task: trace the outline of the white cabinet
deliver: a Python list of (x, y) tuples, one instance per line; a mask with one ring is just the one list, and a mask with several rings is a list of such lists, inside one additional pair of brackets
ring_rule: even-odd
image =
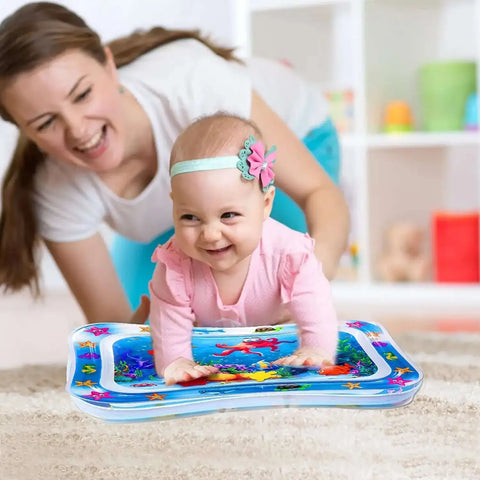
[[(411, 220), (425, 228), (427, 241), (425, 247), (431, 257), (430, 226), (432, 213), (437, 210), (478, 210), (480, 206), (480, 133), (464, 131), (428, 133), (423, 131), (422, 106), (419, 93), (419, 69), (425, 63), (447, 60), (469, 60), (477, 63), (477, 92), (480, 84), (480, 0), (333, 0), (250, 0), (250, 17), (245, 25), (250, 34), (246, 50), (251, 54), (286, 60), (323, 90), (352, 90), (354, 116), (351, 130), (341, 136), (344, 170), (344, 186), (352, 208), (352, 241), (359, 245), (359, 261), (355, 280), (335, 280), (332, 284), (337, 303), (354, 305), (378, 303), (395, 308), (416, 308), (428, 306), (446, 311), (451, 308), (458, 312), (464, 310), (480, 312), (480, 284), (384, 284), (377, 280), (375, 264), (382, 251), (384, 230), (394, 221)], [(385, 107), (391, 100), (402, 99), (412, 108), (414, 120), (414, 132), (396, 135), (382, 133)]]

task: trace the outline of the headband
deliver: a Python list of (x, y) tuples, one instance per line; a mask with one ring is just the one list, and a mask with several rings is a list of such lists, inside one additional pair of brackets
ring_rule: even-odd
[(243, 179), (250, 180), (258, 178), (265, 193), (274, 182), (273, 164), (276, 159), (276, 147), (274, 146), (266, 153), (262, 142), (257, 140), (252, 136), (249, 137), (244, 143), (244, 147), (237, 156), (227, 156), (197, 159), (178, 162), (171, 167), (170, 174), (171, 178), (180, 174), (198, 171), (203, 171), (232, 168), (237, 168), (241, 171)]

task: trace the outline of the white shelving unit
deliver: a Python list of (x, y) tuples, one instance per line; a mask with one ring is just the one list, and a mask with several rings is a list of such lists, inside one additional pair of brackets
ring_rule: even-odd
[[(397, 308), (420, 309), (427, 306), (431, 309), (480, 312), (480, 284), (385, 284), (377, 280), (374, 263), (381, 253), (384, 230), (395, 220), (413, 220), (424, 228), (430, 238), (430, 218), (434, 210), (478, 210), (480, 206), (480, 132), (423, 132), (417, 70), (423, 64), (440, 60), (474, 60), (477, 65), (477, 92), (480, 89), (480, 0), (340, 0), (250, 0), (249, 18), (240, 20), (248, 32), (247, 54), (287, 60), (304, 75), (323, 89), (351, 89), (354, 93), (354, 117), (352, 130), (341, 138), (344, 165), (355, 188), (353, 215), (354, 240), (359, 244), (360, 259), (356, 281), (334, 280), (333, 285), (334, 296), (339, 304), (374, 304)], [(396, 99), (406, 100), (414, 113), (415, 133), (397, 135), (382, 134), (383, 109), (388, 102)], [(430, 245), (426, 245), (426, 251), (431, 253)]]

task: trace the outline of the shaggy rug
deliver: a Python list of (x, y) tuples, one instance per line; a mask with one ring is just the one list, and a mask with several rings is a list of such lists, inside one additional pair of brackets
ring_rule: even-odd
[(0, 480), (59, 479), (120, 480), (287, 479), (337, 480), (350, 479), (439, 479), (478, 480), (480, 476), (480, 335), (464, 334), (417, 333), (396, 335), (395, 340), (423, 370), (425, 377), (423, 387), (410, 405), (401, 408), (380, 410), (325, 408), (286, 408), (244, 411), (228, 411), (197, 417), (129, 424), (107, 424), (77, 410), (64, 390), (65, 366), (30, 366), (15, 370), (0, 370)]

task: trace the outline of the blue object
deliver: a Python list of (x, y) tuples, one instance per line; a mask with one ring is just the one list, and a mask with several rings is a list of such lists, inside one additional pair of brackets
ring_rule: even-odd
[(339, 406), (377, 408), (395, 407), (408, 404), (421, 387), (423, 374), (404, 354), (381, 325), (357, 321), (347, 321), (340, 325), (339, 340), (337, 351), (337, 365), (329, 367), (277, 366), (272, 361), (290, 354), (299, 346), (296, 325), (218, 329), (210, 328), (193, 329), (192, 349), (195, 360), (200, 364), (215, 365), (220, 372), (198, 380), (169, 386), (155, 373), (151, 338), (148, 326), (143, 325), (108, 323), (85, 325), (75, 330), (70, 336), (66, 387), (77, 407), (84, 412), (107, 421), (126, 422), (203, 414), (225, 409), (262, 408), (281, 406)]
[(158, 245), (166, 243), (174, 232), (173, 228), (165, 232), (149, 243), (142, 243), (136, 242), (119, 235), (115, 235), (111, 248), (111, 255), (115, 268), (132, 309), (135, 310), (139, 305), (141, 295), (149, 295), (148, 284), (152, 277), (155, 265), (151, 260), (152, 253)]
[(464, 128), (467, 130), (474, 130), (478, 129), (479, 125), (478, 116), (478, 94), (473, 92), (468, 98), (465, 107)]
[[(302, 141), (315, 158), (322, 166), (333, 181), (337, 184), (339, 183), (340, 167), (340, 149), (338, 135), (333, 123), (330, 119), (320, 126), (312, 130)], [(300, 207), (281, 190), (277, 186), (271, 217), (295, 230), (302, 232), (307, 232), (307, 227), (304, 214)]]
[[(151, 257), (156, 247), (168, 240), (174, 232), (172, 228), (147, 244), (135, 242), (119, 235), (115, 236), (111, 249), (111, 254), (114, 265), (130, 304), (134, 310), (138, 307), (141, 295), (148, 294), (148, 283), (152, 276), (155, 266), (151, 261)], [(339, 184), (340, 166), (340, 150), (338, 136), (333, 122), (329, 119), (320, 126), (312, 130), (302, 141), (336, 184)], [(307, 232), (307, 226), (303, 212), (293, 200), (277, 187), (271, 217), (295, 230), (302, 232)]]

